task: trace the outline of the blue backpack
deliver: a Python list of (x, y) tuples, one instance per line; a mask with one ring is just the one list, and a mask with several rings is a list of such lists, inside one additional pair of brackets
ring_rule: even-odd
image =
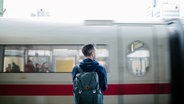
[(75, 104), (103, 104), (103, 96), (100, 89), (99, 88), (99, 84), (98, 75), (96, 71), (95, 73), (96, 68), (94, 71), (90, 72), (84, 72), (78, 65), (78, 69), (80, 73), (77, 74), (73, 82), (74, 88), (74, 90)]

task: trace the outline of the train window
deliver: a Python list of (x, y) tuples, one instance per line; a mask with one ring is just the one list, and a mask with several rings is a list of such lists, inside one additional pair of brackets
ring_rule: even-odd
[(137, 76), (144, 76), (148, 69), (149, 65), (150, 52), (147, 46), (141, 41), (135, 40), (137, 41), (134, 41), (131, 43), (130, 44), (128, 47), (127, 52), (127, 56), (128, 68), (130, 72)]
[[(4, 63), (3, 72), (71, 72), (73, 68), (74, 65), (79, 63), (84, 58), (82, 54), (81, 49), (82, 45), (80, 44), (78, 45), (8, 45), (4, 46)], [(108, 67), (107, 61), (109, 56), (109, 51), (108, 53), (107, 45), (103, 44), (98, 44), (96, 45), (97, 49), (97, 60), (103, 65), (107, 67)], [(28, 65), (28, 64), (32, 63), (32, 66)]]
[[(7, 57), (4, 57), (4, 65), (6, 68), (7, 69), (3, 71), (10, 72), (22, 72), (23, 70), (23, 65), (24, 65), (23, 61), (24, 59), (23, 58), (24, 54), (23, 50), (19, 49), (21, 50), (12, 49), (8, 48), (5, 50), (5, 56)], [(12, 62), (12, 63), (12, 67), (11, 65), (11, 63), (8, 62)], [(11, 66), (11, 67), (12, 68), (7, 68), (9, 67)]]

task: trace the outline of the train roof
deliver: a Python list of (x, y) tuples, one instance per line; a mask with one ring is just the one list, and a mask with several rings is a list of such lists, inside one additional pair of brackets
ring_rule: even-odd
[[(172, 19), (167, 18), (163, 19), (152, 18), (144, 19), (146, 18), (133, 20), (131, 19), (129, 20), (127, 19), (119, 21), (109, 20), (87, 20), (76, 22), (71, 23), (69, 22), (64, 22), (61, 20), (56, 19), (52, 18), (44, 17), (36, 17), (32, 18), (34, 17), (28, 18), (10, 18), (0, 17), (1, 26), (2, 25), (3, 25), (11, 23), (12, 24), (16, 23), (35, 24), (41, 24), (39, 23), (46, 24), (51, 24), (58, 25), (56, 24), (63, 25), (123, 25), (127, 24), (134, 25), (139, 24), (139, 25), (143, 24), (154, 25), (161, 24), (165, 25), (167, 23), (165, 22)], [(184, 19), (180, 19), (183, 23), (184, 23)], [(15, 24), (18, 25), (20, 24)]]

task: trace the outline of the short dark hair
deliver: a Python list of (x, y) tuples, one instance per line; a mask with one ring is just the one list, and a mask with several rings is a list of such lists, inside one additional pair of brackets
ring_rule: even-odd
[(30, 59), (26, 62), (32, 62)]
[(93, 44), (86, 44), (88, 45), (84, 45), (82, 49), (82, 52), (84, 56), (90, 56), (93, 51), (95, 51), (95, 45)]

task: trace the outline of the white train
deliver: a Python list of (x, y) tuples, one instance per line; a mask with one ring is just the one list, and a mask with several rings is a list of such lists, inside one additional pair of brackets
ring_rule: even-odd
[[(149, 21), (127, 22), (118, 23), (107, 20), (86, 21), (85, 24), (66, 24), (44, 21), (40, 22), (32, 20), (28, 21), (24, 20), (1, 18), (0, 21), (0, 86), (0, 102), (4, 104), (74, 104), (74, 101), (72, 89), (73, 89), (71, 73), (73, 66), (79, 63), (83, 57), (80, 51), (82, 45), (89, 43), (95, 43), (97, 46), (97, 60), (107, 68), (108, 76), (108, 89), (104, 94), (104, 104), (167, 104), (171, 102), (170, 94), (171, 90), (170, 81), (170, 59), (169, 34), (171, 30), (175, 29), (175, 26), (167, 26), (168, 22), (163, 20), (155, 21)], [(37, 63), (41, 64), (46, 62), (49, 68), (53, 73), (33, 72), (31, 73), (25, 72), (24, 66), (27, 62), (28, 59), (32, 60), (34, 65)], [(16, 63), (19, 67), (19, 72), (15, 72), (7, 73), (6, 65)]]

